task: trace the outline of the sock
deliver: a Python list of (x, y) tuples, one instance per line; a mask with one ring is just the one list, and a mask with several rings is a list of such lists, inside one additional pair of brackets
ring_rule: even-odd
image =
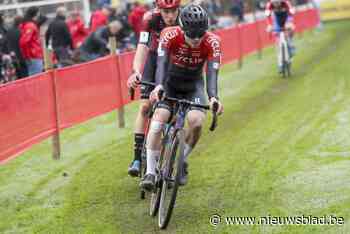
[(143, 145), (144, 144), (145, 134), (143, 134), (135, 133), (134, 144), (134, 160), (138, 160), (141, 161), (141, 157)]
[(184, 149), (184, 161), (187, 162), (188, 157), (192, 151), (193, 149), (193, 147), (188, 144), (185, 144)]
[(147, 169), (146, 174), (151, 174), (155, 175), (156, 174), (155, 167), (156, 169), (157, 160), (160, 156), (160, 151), (156, 150), (153, 150), (147, 149)]

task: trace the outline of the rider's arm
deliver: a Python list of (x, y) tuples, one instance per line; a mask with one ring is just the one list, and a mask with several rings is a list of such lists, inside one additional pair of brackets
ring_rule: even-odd
[(139, 40), (136, 51), (134, 60), (133, 61), (133, 71), (137, 73), (141, 73), (142, 67), (146, 59), (148, 52), (149, 47), (148, 46), (151, 40), (150, 19), (151, 21), (152, 16), (148, 11), (144, 16), (141, 24), (141, 28)]
[(266, 5), (265, 9), (265, 13), (266, 17), (270, 17), (272, 13), (272, 7), (273, 9), (271, 2), (268, 2)]
[(291, 16), (293, 16), (295, 14), (295, 10), (290, 1), (286, 1), (285, 3), (287, 6), (288, 10), (288, 14)]
[(209, 99), (213, 97), (217, 98), (218, 100), (218, 75), (220, 66), (221, 58), (221, 46), (220, 39), (221, 38), (216, 37), (212, 38), (212, 44), (211, 42), (208, 49), (209, 51), (207, 65), (207, 75), (206, 80), (207, 92)]
[(217, 98), (218, 100), (218, 80), (219, 66), (219, 62), (215, 61), (208, 61), (207, 66), (207, 80), (206, 78), (207, 86), (207, 92), (209, 99), (213, 97)]
[(176, 37), (178, 36), (178, 32), (176, 30), (172, 29), (164, 29), (161, 34), (160, 38), (157, 52), (158, 56), (157, 61), (156, 79), (156, 84), (159, 85), (163, 85), (166, 83), (168, 67), (171, 58), (171, 49), (176, 47)]
[(147, 55), (148, 51), (148, 47), (144, 44), (139, 43), (137, 46), (137, 47), (134, 60), (133, 61), (133, 71), (139, 73), (141, 73), (142, 67)]
[(158, 54), (157, 62), (156, 79), (156, 85), (160, 85), (164, 86), (166, 79), (166, 73), (167, 71), (170, 58), (169, 54), (169, 50), (162, 44), (164, 43), (159, 43)]
[(271, 2), (269, 2), (267, 4), (266, 3), (265, 14), (267, 18), (268, 25), (272, 25), (272, 13), (273, 7)]
[(291, 3), (288, 0), (286, 3), (288, 10), (288, 15), (287, 22), (289, 25), (293, 24), (294, 18), (295, 10)]

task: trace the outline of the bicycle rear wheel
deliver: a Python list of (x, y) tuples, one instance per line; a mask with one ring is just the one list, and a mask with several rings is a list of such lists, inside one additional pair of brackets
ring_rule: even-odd
[(282, 59), (282, 74), (283, 78), (286, 78), (287, 74), (287, 68), (286, 53), (286, 47), (283, 43), (281, 47)]
[[(145, 142), (142, 149), (141, 160), (141, 168), (139, 178), (140, 176), (140, 182), (144, 176), (146, 172), (147, 159), (146, 156), (146, 144)], [(140, 197), (143, 201), (145, 198), (146, 191), (142, 188), (140, 188)]]
[(172, 141), (170, 150), (168, 151), (169, 155), (164, 155), (164, 170), (162, 171), (163, 175), (163, 182), (160, 201), (159, 214), (159, 226), (162, 230), (166, 228), (170, 220), (175, 203), (178, 189), (179, 185), (179, 180), (183, 169), (184, 159), (184, 155), (185, 135), (184, 130), (180, 130), (175, 133)]

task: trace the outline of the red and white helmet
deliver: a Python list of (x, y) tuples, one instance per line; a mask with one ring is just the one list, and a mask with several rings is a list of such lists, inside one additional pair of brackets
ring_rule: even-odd
[(160, 9), (165, 9), (178, 8), (180, 6), (181, 0), (156, 0), (156, 6)]

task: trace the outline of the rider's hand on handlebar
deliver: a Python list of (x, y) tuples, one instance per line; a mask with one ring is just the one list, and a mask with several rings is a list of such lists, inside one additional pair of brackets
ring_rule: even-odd
[(133, 72), (129, 78), (127, 82), (127, 85), (129, 89), (132, 88), (134, 88), (135, 89), (138, 85), (142, 77), (141, 73), (137, 72)]
[(274, 30), (273, 29), (272, 25), (268, 25), (266, 29), (267, 32), (270, 33)]
[(218, 100), (214, 97), (211, 97), (209, 101), (210, 109), (213, 110), (213, 107), (214, 103), (218, 103), (218, 108), (216, 113), (219, 115), (220, 115), (224, 112), (224, 108), (220, 101)]
[(161, 90), (164, 91), (164, 89), (162, 85), (157, 85), (152, 92), (151, 91), (150, 98), (151, 102), (160, 101), (159, 97), (159, 93)]

